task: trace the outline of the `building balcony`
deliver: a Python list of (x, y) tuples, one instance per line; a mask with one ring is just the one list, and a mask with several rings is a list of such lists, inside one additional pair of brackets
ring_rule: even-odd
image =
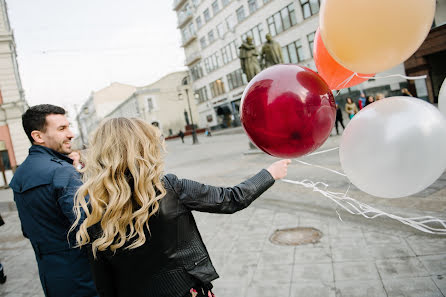
[(182, 42), (182, 47), (186, 47), (190, 44), (195, 40), (197, 39), (197, 36), (195, 32), (194, 34), (193, 34), (186, 39), (183, 38)]
[(200, 60), (201, 60), (202, 57), (200, 52), (196, 52), (186, 57), (185, 63), (184, 61), (185, 66), (189, 66)]
[(190, 11), (185, 12), (182, 16), (178, 18), (178, 23), (177, 28), (180, 29), (184, 27), (193, 17), (193, 13)]
[(183, 4), (187, 2), (187, 0), (174, 0), (173, 9), (174, 10), (176, 11), (180, 9), (183, 5)]

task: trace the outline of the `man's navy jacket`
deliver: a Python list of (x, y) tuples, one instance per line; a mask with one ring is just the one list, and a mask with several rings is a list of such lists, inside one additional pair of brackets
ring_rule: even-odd
[(81, 184), (80, 174), (74, 168), (71, 161), (68, 157), (46, 147), (34, 145), (29, 149), (29, 154), (27, 158), (18, 168), (10, 184), (14, 193), (14, 197), (21, 222), (24, 236), (30, 239), (38, 264), (40, 280), (46, 297), (84, 297), (97, 296), (86, 252), (78, 248), (73, 248), (75, 241), (75, 232), (70, 233), (68, 240), (68, 231), (75, 219), (73, 208), (75, 192)]

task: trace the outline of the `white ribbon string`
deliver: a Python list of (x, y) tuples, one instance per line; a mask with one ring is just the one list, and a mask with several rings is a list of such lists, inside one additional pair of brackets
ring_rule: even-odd
[[(321, 194), (332, 201), (351, 214), (356, 215), (360, 215), (368, 219), (373, 219), (382, 216), (384, 216), (402, 223), (423, 232), (434, 234), (446, 235), (446, 221), (430, 216), (425, 216), (406, 218), (385, 212), (349, 197), (347, 194), (350, 188), (350, 185), (345, 193), (334, 192), (326, 190), (329, 186), (328, 184), (321, 182), (313, 182), (309, 180), (295, 181), (287, 179), (283, 179), (280, 181), (287, 183), (299, 185), (303, 186)], [(312, 164), (298, 160), (294, 160), (302, 164), (327, 170), (339, 175), (346, 177), (346, 175), (335, 170)], [(326, 150), (317, 152), (307, 155), (310, 156), (325, 153), (338, 149), (338, 147)], [(342, 218), (336, 208), (336, 210), (339, 218), (342, 222)], [(431, 226), (436, 225), (437, 227)]]
[(340, 90), (344, 88), (354, 77), (357, 77), (365, 79), (378, 79), (376, 80), (395, 77), (399, 77), (408, 80), (413, 80), (426, 79), (428, 75), (416, 76), (407, 76), (399, 74), (386, 75), (382, 76), (361, 76), (357, 73), (355, 72), (339, 84), (335, 89), (338, 90), (337, 94), (334, 96), (336, 97), (340, 94)]

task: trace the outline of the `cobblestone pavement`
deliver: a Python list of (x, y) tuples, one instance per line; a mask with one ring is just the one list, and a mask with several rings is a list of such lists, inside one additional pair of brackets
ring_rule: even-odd
[[(381, 218), (370, 220), (350, 215), (319, 194), (303, 187), (287, 184), (279, 181), (248, 208), (233, 215), (222, 215), (202, 213), (194, 214), (214, 264), (221, 277), (214, 282), (216, 297), (250, 296), (359, 297), (389, 296), (426, 297), (446, 296), (446, 237), (426, 234), (389, 219)], [(248, 149), (248, 140), (237, 128), (232, 135), (227, 133), (207, 138), (199, 137), (200, 145), (192, 146), (190, 137), (186, 137), (184, 145), (175, 140), (167, 142), (166, 172), (174, 173), (181, 177), (215, 185), (234, 185), (276, 160), (264, 154), (245, 154)], [(21, 236), (19, 220), (14, 209), (10, 190), (0, 191), (0, 211), (6, 222), (0, 229), (0, 257), (8, 276), (6, 284), (0, 286), (0, 296), (43, 296), (38, 277), (36, 264), (30, 243)], [(379, 199), (361, 192), (352, 185), (349, 196), (388, 212), (403, 216), (430, 215), (444, 218), (446, 207), (446, 173), (436, 183), (421, 193), (407, 198), (395, 199)], [(280, 246), (271, 243), (269, 239), (275, 229), (298, 227), (315, 227), (323, 233), (320, 242), (301, 246)], [(326, 182), (331, 190), (345, 192), (349, 185), (346, 179), (319, 168), (301, 165), (295, 162), (290, 165), (288, 178), (298, 180), (307, 179)], [(327, 153), (301, 159), (301, 160), (336, 170), (341, 170), (337, 151)], [(319, 150), (324, 150), (338, 146), (340, 138), (334, 135)]]

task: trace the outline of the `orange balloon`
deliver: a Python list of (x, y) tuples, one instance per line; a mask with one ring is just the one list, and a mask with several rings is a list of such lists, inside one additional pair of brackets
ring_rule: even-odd
[(359, 84), (365, 81), (370, 77), (374, 76), (374, 74), (358, 74), (352, 77), (354, 73), (353, 71), (349, 70), (341, 65), (333, 59), (327, 50), (323, 42), (320, 33), (319, 28), (316, 32), (314, 45), (313, 50), (313, 54), (318, 73), (327, 83), (331, 90), (339, 90), (345, 88), (351, 87)]
[(327, 49), (333, 58), (346, 68), (358, 73), (377, 73), (391, 68), (405, 61), (420, 47), (430, 30), (434, 19), (436, 0), (326, 0), (322, 2), (320, 13), (320, 29), (322, 38)]

